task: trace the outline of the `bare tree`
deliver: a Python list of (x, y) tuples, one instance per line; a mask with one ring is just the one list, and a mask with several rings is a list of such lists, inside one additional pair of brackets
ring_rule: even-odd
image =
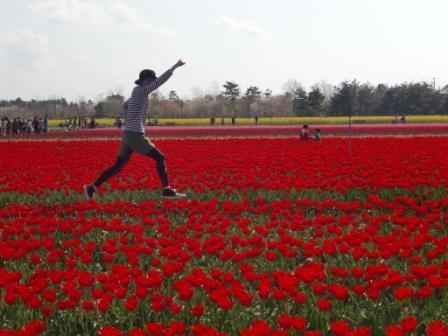
[(296, 91), (299, 89), (303, 89), (303, 87), (301, 83), (295, 79), (288, 79), (283, 86), (284, 91), (286, 96), (290, 99), (292, 100)]
[(336, 90), (335, 86), (326, 82), (325, 80), (321, 80), (321, 81), (315, 84), (311, 87), (312, 89), (316, 88), (320, 90), (320, 92), (324, 95), (325, 99), (325, 100), (329, 101), (333, 96), (335, 94)]
[(204, 92), (202, 88), (199, 86), (193, 86), (191, 90), (191, 98), (193, 99), (197, 98), (202, 97), (204, 96)]

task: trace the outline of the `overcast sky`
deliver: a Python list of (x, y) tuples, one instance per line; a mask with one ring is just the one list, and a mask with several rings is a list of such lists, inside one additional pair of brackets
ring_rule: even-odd
[(275, 93), (281, 93), (286, 80), (295, 79), (307, 88), (322, 80), (334, 85), (344, 80), (357, 79), (362, 82), (395, 84), (410, 81), (431, 81), (434, 76), (438, 85), (448, 85), (448, 24), (446, 20), (448, 1), (444, 0), (242, 0), (157, 0), (0, 0), (0, 99), (65, 97), (69, 100), (78, 100), (80, 96), (94, 100), (112, 90), (128, 96), (141, 69), (150, 68), (160, 74), (182, 56), (188, 64), (179, 70), (161, 90), (165, 94), (175, 89), (182, 98), (221, 89), (223, 83), (228, 80), (238, 82), (243, 92), (248, 86), (255, 85), (264, 90), (269, 88)]

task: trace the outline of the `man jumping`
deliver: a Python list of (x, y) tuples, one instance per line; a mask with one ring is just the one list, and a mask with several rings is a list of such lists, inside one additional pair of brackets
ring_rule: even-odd
[(145, 137), (144, 130), (145, 122), (149, 105), (149, 94), (167, 81), (171, 76), (175, 69), (185, 64), (184, 60), (180, 60), (158, 78), (153, 70), (146, 69), (141, 71), (139, 75), (139, 79), (135, 81), (136, 86), (133, 90), (130, 98), (124, 103), (124, 107), (126, 116), (126, 126), (123, 135), (120, 149), (115, 164), (106, 170), (92, 183), (84, 186), (84, 190), (86, 198), (91, 199), (103, 183), (122, 170), (129, 160), (131, 155), (134, 151), (141, 154), (148, 156), (156, 161), (157, 169), (162, 185), (162, 197), (167, 198), (182, 198), (187, 195), (179, 193), (169, 185), (167, 170), (163, 153), (159, 151), (149, 138)]

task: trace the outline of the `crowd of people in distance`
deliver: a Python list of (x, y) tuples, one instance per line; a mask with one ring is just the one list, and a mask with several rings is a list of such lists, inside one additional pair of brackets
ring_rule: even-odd
[(121, 127), (124, 126), (124, 119), (122, 118), (116, 118), (114, 123), (114, 127), (115, 126), (119, 129), (123, 128)]
[[(38, 117), (26, 120), (19, 117), (15, 118), (11, 121), (8, 117), (1, 118), (0, 127), (0, 137), (6, 137), (24, 134), (43, 134), (48, 132), (48, 119), (46, 115), (43, 119)], [(70, 118), (59, 124), (59, 127), (69, 131), (86, 128), (95, 128), (99, 126), (93, 118), (88, 119), (85, 117), (74, 118)], [(299, 134), (300, 140), (305, 141), (310, 140), (321, 141), (321, 132), (319, 128), (314, 129), (313, 133), (311, 135), (309, 125), (304, 124)], [(119, 129), (123, 127), (125, 123), (123, 118), (116, 118), (114, 125)], [(211, 125), (215, 125), (215, 118), (211, 118)], [(156, 125), (159, 123), (148, 123), (148, 125)], [(234, 117), (231, 123), (235, 124)], [(221, 121), (223, 123), (223, 117)]]
[[(214, 117), (210, 117), (210, 125), (213, 126), (216, 124), (216, 118)], [(257, 125), (258, 125), (259, 120), (259, 116), (255, 116), (253, 117), (254, 121), (254, 124)], [(220, 123), (221, 125), (225, 125), (225, 119), (222, 115), (220, 118)], [(231, 117), (231, 123), (232, 125), (236, 125), (236, 117)]]
[(397, 116), (396, 114), (395, 119), (392, 120), (392, 123), (397, 124), (397, 123), (400, 124), (404, 124), (406, 123), (406, 119), (404, 115), (399, 118), (398, 119), (398, 114)]
[[(17, 117), (11, 120), (5, 116), (0, 119), (0, 137), (6, 137), (22, 135), (37, 134), (46, 134), (49, 130), (49, 125), (47, 115), (43, 118), (37, 117), (26, 119), (19, 117)], [(67, 131), (71, 131), (88, 128), (96, 128), (99, 126), (96, 122), (94, 118), (87, 119), (86, 117), (74, 117), (61, 121), (57, 126)], [(117, 127), (121, 127), (123, 120), (122, 122)]]
[(71, 131), (80, 129), (91, 128), (97, 128), (98, 126), (94, 118), (90, 118), (90, 120), (89, 120), (85, 117), (75, 117), (73, 118), (69, 118), (63, 122), (59, 123), (58, 127), (63, 128), (67, 131)]
[(47, 115), (43, 118), (36, 117), (28, 119), (24, 119), (17, 117), (10, 121), (8, 117), (2, 117), (0, 124), (0, 136), (5, 137), (14, 136), (24, 134), (42, 134), (48, 132), (48, 120)]

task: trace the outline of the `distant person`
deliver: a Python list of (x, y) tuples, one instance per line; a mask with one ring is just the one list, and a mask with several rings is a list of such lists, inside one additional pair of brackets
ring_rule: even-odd
[(309, 140), (309, 127), (306, 123), (304, 126), (303, 124), (302, 130), (300, 132), (300, 138), (302, 141), (306, 141)]
[(184, 60), (180, 60), (158, 78), (153, 70), (146, 69), (141, 71), (139, 75), (139, 79), (135, 81), (136, 86), (133, 90), (131, 96), (123, 105), (126, 115), (126, 126), (123, 135), (120, 149), (114, 165), (106, 170), (91, 184), (84, 186), (84, 191), (87, 198), (91, 199), (97, 191), (100, 186), (123, 169), (134, 151), (138, 153), (146, 156), (156, 161), (157, 171), (162, 184), (162, 197), (172, 199), (185, 197), (186, 195), (178, 192), (169, 185), (168, 175), (164, 155), (144, 134), (145, 130), (144, 126), (149, 105), (148, 95), (165, 83), (172, 75), (175, 69), (185, 64)]
[(9, 137), (11, 134), (11, 132), (12, 124), (7, 117), (5, 117), (6, 119), (6, 135), (9, 139)]
[(38, 125), (38, 131), (39, 133), (43, 133), (44, 131), (44, 122), (42, 118), (39, 118)]
[(19, 118), (19, 126), (20, 134), (25, 134), (26, 132), (26, 121), (23, 119)]
[(44, 133), (47, 133), (48, 131), (48, 117), (49, 116), (45, 115), (44, 120)]
[(405, 122), (406, 124), (406, 119), (404, 115), (400, 118), (400, 123), (404, 124)]
[(7, 119), (8, 118), (4, 117), (1, 119), (0, 128), (0, 136), (5, 136), (6, 134), (6, 127)]
[(210, 120), (210, 125), (213, 126), (214, 126), (215, 122), (215, 118), (213, 117), (211, 117)]
[(319, 128), (317, 128), (313, 133), (313, 140), (318, 141), (322, 140), (321, 139), (321, 132)]
[(6, 135), (8, 138), (11, 134), (11, 131), (12, 125), (10, 121), (7, 117), (5, 117), (6, 121)]
[(14, 135), (18, 134), (18, 122), (17, 118), (14, 118), (11, 125), (12, 131), (12, 135)]
[(258, 124), (258, 119), (260, 118), (256, 115), (254, 119), (255, 119), (255, 124)]
[(38, 117), (34, 117), (32, 123), (33, 129), (35, 131), (33, 132), (37, 134), (38, 132), (39, 122), (37, 118)]
[(232, 125), (235, 125), (236, 123), (236, 118), (234, 117), (232, 117), (231, 120)]
[(31, 134), (32, 132), (32, 120), (30, 119), (26, 121), (26, 132), (27, 134)]
[(224, 125), (225, 123), (224, 117), (221, 117), (221, 125)]

